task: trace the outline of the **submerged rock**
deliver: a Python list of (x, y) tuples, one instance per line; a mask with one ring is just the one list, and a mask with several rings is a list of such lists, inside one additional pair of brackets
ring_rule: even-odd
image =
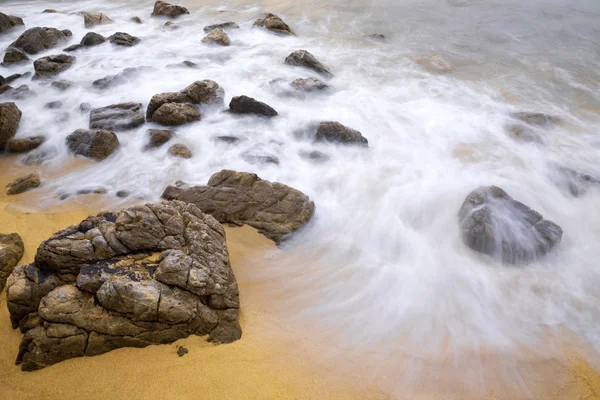
[(93, 81), (92, 85), (96, 88), (102, 90), (109, 88), (118, 86), (129, 82), (135, 77), (145, 70), (151, 70), (151, 67), (137, 67), (133, 68), (127, 68), (118, 74), (105, 76), (105, 77)]
[(546, 114), (534, 112), (517, 112), (509, 114), (511, 117), (526, 123), (532, 125), (543, 127), (559, 124), (562, 121), (558, 117)]
[(24, 62), (30, 60), (26, 53), (19, 49), (13, 47), (6, 50), (3, 60), (3, 64), (15, 64)]
[(6, 195), (13, 195), (22, 193), (30, 189), (39, 187), (41, 183), (40, 176), (36, 172), (31, 174), (18, 178), (11, 182), (7, 184), (6, 189)]
[(174, 136), (174, 132), (170, 130), (162, 130), (150, 129), (146, 131), (146, 132), (149, 137), (149, 143), (145, 147), (145, 149), (150, 149), (157, 148), (161, 146), (170, 140)]
[(554, 166), (556, 172), (552, 177), (553, 179), (559, 186), (567, 188), (573, 196), (578, 197), (584, 195), (590, 188), (595, 187), (600, 189), (600, 173), (595, 175), (581, 172), (571, 168), (563, 166)]
[(141, 110), (142, 108), (142, 103), (120, 103), (122, 104), (117, 104), (95, 109), (90, 112), (90, 129), (102, 129), (116, 131), (120, 131), (133, 129), (145, 123), (145, 117)]
[(118, 138), (114, 132), (107, 130), (84, 130), (80, 129), (75, 131), (66, 137), (67, 147), (75, 154), (91, 158), (99, 161), (103, 160), (113, 153), (118, 148), (119, 144)]
[(64, 54), (59, 54), (57, 55), (52, 55), (44, 57), (37, 59), (34, 63), (35, 74), (34, 78), (43, 78), (53, 76), (58, 74), (70, 68), (77, 58)]
[(283, 35), (294, 35), (294, 33), (288, 25), (278, 16), (274, 14), (270, 13), (265, 16), (258, 19), (254, 22), (253, 26), (262, 27), (267, 29), (273, 32)]
[(192, 158), (192, 153), (190, 149), (186, 146), (182, 144), (175, 144), (169, 148), (168, 152), (171, 156), (181, 158), (188, 159)]
[(0, 103), (0, 144), (7, 142), (14, 137), (17, 132), (22, 115), (22, 113), (14, 102), (7, 102), (5, 103)]
[(206, 36), (200, 41), (203, 43), (212, 43), (217, 44), (223, 46), (230, 46), (230, 40), (227, 34), (223, 30), (215, 28)]
[(24, 253), (24, 245), (21, 238), (18, 233), (4, 234), (0, 234), (0, 292), (2, 292), (5, 286), (8, 277), (22, 257)]
[(514, 138), (521, 141), (531, 143), (535, 143), (542, 144), (543, 141), (540, 135), (530, 128), (526, 126), (522, 125), (513, 124), (511, 125), (507, 125), (505, 128), (510, 135)]
[(299, 154), (302, 158), (306, 159), (318, 164), (324, 163), (329, 160), (330, 157), (326, 154), (322, 152), (315, 150), (311, 151), (300, 151)]
[(461, 208), (458, 215), (463, 242), (473, 250), (486, 254), (506, 263), (513, 264), (520, 264), (532, 261), (546, 254), (561, 242), (562, 234), (562, 228), (553, 222), (543, 219), (542, 215), (510, 197), (504, 190), (495, 186), (477, 188), (468, 195)]
[(253, 98), (244, 95), (233, 97), (229, 105), (231, 112), (238, 114), (255, 114), (262, 115), (268, 117), (273, 117), (278, 115), (277, 111), (268, 105), (262, 102), (258, 101)]
[(10, 30), (15, 26), (24, 25), (23, 21), (20, 17), (12, 16), (7, 15), (1, 12), (0, 13), (0, 33), (2, 33), (6, 32)]
[(206, 25), (203, 29), (205, 33), (209, 33), (215, 29), (225, 30), (234, 29), (239, 29), (239, 26), (234, 22), (223, 22), (225, 23), (220, 23), (207, 26)]
[(113, 22), (113, 20), (104, 14), (100, 13), (97, 13), (83, 12), (84, 22), (84, 26), (87, 28), (92, 27), (96, 25), (111, 23)]
[(170, 4), (159, 0), (155, 3), (153, 13), (150, 15), (155, 16), (165, 16), (171, 18), (177, 18), (182, 15), (190, 13), (187, 8), (177, 5)]
[(285, 62), (288, 65), (305, 67), (315, 71), (329, 77), (333, 76), (330, 70), (315, 58), (312, 54), (305, 50), (296, 50), (286, 57)]
[(434, 73), (448, 73), (453, 70), (452, 66), (446, 61), (438, 55), (433, 55), (429, 56), (419, 56), (413, 57), (413, 61), (421, 66), (428, 71)]
[(326, 121), (320, 123), (315, 134), (315, 139), (318, 141), (325, 141), (333, 143), (352, 144), (357, 144), (359, 145), (368, 146), (368, 140), (358, 131), (347, 127), (337, 122)]
[(275, 156), (267, 154), (258, 153), (254, 151), (247, 151), (241, 154), (241, 158), (245, 161), (250, 164), (261, 165), (266, 165), (270, 164), (279, 165), (279, 159)]
[(316, 78), (298, 78), (294, 80), (289, 84), (296, 90), (305, 92), (322, 91), (327, 89), (330, 87), (326, 83)]
[(45, 140), (45, 136), (33, 136), (31, 137), (14, 139), (16, 138), (9, 139), (6, 143), (0, 143), (0, 150), (5, 150), (11, 153), (23, 153), (28, 152), (35, 149), (41, 145)]
[(223, 170), (211, 176), (207, 186), (198, 186), (186, 188), (180, 186), (168, 186), (161, 197), (170, 200), (179, 200), (196, 205), (200, 210), (215, 217), (219, 222), (240, 225), (247, 224), (259, 230), (261, 234), (278, 243), (282, 242), (293, 232), (297, 230), (312, 218), (315, 208), (314, 203), (302, 192), (280, 183), (273, 183), (260, 179), (256, 174)]
[(57, 80), (59, 81), (52, 82), (51, 85), (53, 87), (60, 91), (64, 91), (68, 89), (72, 86), (72, 83), (68, 81), (64, 80)]
[(215, 82), (211, 80), (197, 81), (178, 92), (169, 92), (158, 94), (153, 96), (148, 105), (146, 113), (146, 119), (151, 122), (154, 112), (164, 104), (169, 103), (186, 103), (207, 105), (216, 104), (222, 104), (224, 96), (224, 90)]
[(130, 18), (130, 21), (140, 24), (144, 23), (143, 22), (141, 18), (137, 16), (133, 16), (135, 17)]
[(73, 34), (67, 30), (59, 30), (54, 28), (42, 27), (35, 27), (27, 30), (19, 36), (15, 42), (10, 46), (19, 49), (28, 54), (36, 54), (56, 46), (60, 43), (67, 40), (65, 39)]
[(187, 123), (201, 120), (201, 114), (193, 105), (186, 103), (165, 103), (158, 108), (153, 114), (152, 121), (166, 126), (173, 126), (182, 125)]
[(139, 43), (140, 39), (129, 34), (124, 32), (117, 32), (109, 37), (108, 40), (115, 45), (131, 47)]

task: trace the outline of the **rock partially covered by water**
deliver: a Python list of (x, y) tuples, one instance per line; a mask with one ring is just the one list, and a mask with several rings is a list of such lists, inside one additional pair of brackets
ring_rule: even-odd
[(67, 136), (66, 140), (68, 148), (75, 154), (91, 158), (99, 161), (103, 160), (113, 153), (118, 148), (119, 144), (118, 138), (114, 132), (107, 130), (85, 130), (79, 129)]
[(316, 78), (298, 78), (294, 80), (289, 84), (296, 90), (305, 92), (322, 91), (327, 89), (330, 87), (326, 83)]
[(0, 103), (0, 144), (4, 144), (14, 137), (18, 129), (22, 114), (20, 110), (14, 102), (8, 102), (6, 103)]
[(93, 32), (88, 32), (82, 39), (80, 43), (82, 45), (87, 47), (88, 46), (95, 46), (104, 43), (107, 39), (103, 36), (97, 33)]
[(170, 4), (162, 1), (157, 1), (154, 6), (154, 9), (151, 15), (154, 16), (165, 16), (171, 18), (177, 18), (181, 15), (186, 14), (190, 14), (187, 8), (177, 5)]
[(511, 117), (531, 125), (543, 127), (551, 126), (559, 123), (562, 121), (558, 117), (542, 113), (534, 112), (517, 112), (509, 114)]
[(20, 25), (24, 25), (23, 21), (20, 17), (12, 16), (7, 15), (1, 12), (0, 13), (0, 33), (3, 33), (8, 31), (14, 27)]
[[(219, 343), (233, 342), (241, 337), (241, 329), (238, 321), (239, 293), (230, 263), (223, 228), (213, 217), (203, 214), (195, 205), (174, 201), (129, 208), (117, 213), (100, 214), (57, 233), (39, 246), (34, 264), (15, 268), (7, 283), (7, 301), (13, 327), (21, 326), (26, 332), (21, 343), (16, 362), (25, 371), (37, 370), (72, 357), (99, 355), (121, 347), (144, 347), (149, 345), (170, 343), (190, 335), (208, 336), (210, 340)], [(158, 257), (147, 256), (149, 252), (162, 252)]]
[(235, 29), (239, 29), (239, 26), (234, 22), (223, 22), (225, 23), (220, 23), (207, 26), (206, 25), (203, 29), (205, 33), (210, 33), (212, 30), (217, 29), (224, 30)]
[(273, 117), (278, 115), (277, 111), (268, 105), (262, 102), (258, 101), (253, 98), (243, 95), (241, 96), (236, 96), (232, 98), (229, 105), (231, 112), (238, 114), (253, 114), (262, 115), (268, 117)]
[(58, 74), (70, 68), (76, 59), (74, 56), (70, 56), (65, 54), (59, 54), (57, 55), (52, 55), (44, 57), (37, 59), (34, 63), (35, 74), (34, 78), (43, 78), (53, 76)]
[(288, 25), (278, 16), (274, 14), (270, 13), (256, 20), (252, 26), (263, 27), (273, 32), (283, 35), (294, 35), (294, 33)]
[(227, 34), (221, 29), (215, 28), (206, 36), (200, 41), (203, 43), (210, 43), (217, 44), (223, 46), (230, 46), (230, 40)]
[(148, 105), (146, 113), (146, 119), (150, 122), (156, 110), (164, 104), (169, 103), (181, 103), (202, 104), (206, 105), (215, 104), (222, 104), (224, 96), (224, 90), (215, 82), (211, 80), (203, 80), (195, 82), (179, 92), (169, 92), (158, 94), (153, 96)]
[(192, 158), (192, 153), (190, 149), (186, 146), (182, 144), (175, 144), (169, 148), (168, 152), (171, 156), (181, 158), (188, 159)]
[(5, 150), (11, 153), (25, 153), (35, 149), (41, 145), (45, 140), (45, 136), (31, 136), (33, 137), (19, 138), (14, 138), (10, 139), (5, 143), (0, 143), (0, 150), (4, 151)]
[(302, 192), (280, 183), (274, 183), (260, 179), (256, 174), (223, 170), (211, 176), (207, 186), (198, 186), (186, 188), (179, 186), (168, 186), (161, 197), (170, 200), (178, 200), (194, 204), (202, 211), (213, 216), (221, 223), (230, 223), (239, 225), (248, 224), (273, 241), (280, 243), (310, 220), (314, 214), (315, 204)]
[(347, 127), (337, 122), (328, 121), (320, 123), (315, 134), (315, 139), (318, 141), (325, 141), (333, 143), (352, 144), (356, 144), (366, 146), (368, 146), (368, 140), (358, 131)]
[(6, 189), (6, 195), (14, 195), (22, 193), (30, 189), (39, 187), (41, 183), (40, 177), (38, 173), (33, 173), (26, 176), (18, 178), (11, 182), (7, 184)]
[(453, 68), (450, 63), (449, 63), (438, 55), (432, 55), (428, 56), (419, 56), (413, 57), (413, 61), (421, 66), (428, 71), (432, 73), (437, 73), (442, 74), (451, 72)]
[(96, 25), (111, 23), (114, 21), (103, 13), (99, 13), (83, 12), (84, 22), (85, 27), (87, 28), (92, 27)]
[(315, 71), (329, 77), (333, 76), (330, 70), (315, 58), (312, 54), (305, 50), (296, 50), (286, 57), (285, 62), (286, 64), (294, 66), (299, 66), (307, 68)]
[(18, 233), (6, 234), (0, 234), (0, 293), (4, 288), (8, 277), (22, 257), (24, 252), (24, 245), (21, 238)]
[(145, 123), (145, 117), (141, 110), (142, 108), (142, 103), (120, 103), (92, 110), (90, 113), (90, 129), (102, 129), (116, 131), (120, 131), (133, 129)]
[(514, 264), (520, 264), (532, 261), (546, 254), (561, 242), (562, 234), (562, 228), (553, 222), (543, 219), (542, 215), (510, 197), (504, 190), (495, 186), (477, 188), (468, 195), (461, 208), (458, 215), (463, 242), (473, 250), (489, 255), (505, 263)]
[(149, 137), (149, 141), (145, 148), (146, 149), (150, 149), (157, 148), (161, 146), (170, 140), (175, 134), (172, 130), (163, 130), (151, 129), (146, 132)]
[(30, 60), (26, 53), (19, 49), (12, 47), (6, 50), (3, 60), (3, 64), (14, 64), (19, 63)]
[(129, 34), (124, 32), (117, 32), (108, 38), (110, 42), (116, 45), (130, 47), (135, 45), (139, 43), (140, 39)]
[(175, 126), (182, 125), (187, 123), (201, 120), (201, 114), (193, 105), (186, 103), (165, 103), (158, 108), (154, 113), (152, 117), (152, 121), (166, 126)]
[(67, 40), (65, 39), (73, 34), (67, 30), (59, 30), (54, 28), (44, 27), (35, 27), (27, 30), (18, 37), (18, 38), (11, 46), (19, 49), (28, 54), (36, 54), (56, 46), (60, 43)]
[(565, 166), (555, 166), (557, 172), (552, 177), (555, 182), (560, 186), (567, 188), (573, 196), (578, 197), (584, 195), (590, 188), (594, 187), (600, 189), (600, 173), (594, 174), (585, 173)]

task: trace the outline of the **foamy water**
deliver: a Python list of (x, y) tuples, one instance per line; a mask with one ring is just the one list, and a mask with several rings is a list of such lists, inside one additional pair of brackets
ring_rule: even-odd
[[(120, 150), (105, 161), (72, 172), (45, 185), (54, 191), (46, 202), (58, 202), (61, 194), (100, 187), (108, 188), (110, 196), (123, 189), (148, 201), (156, 201), (166, 186), (178, 180), (204, 185), (211, 174), (224, 168), (257, 173), (262, 178), (288, 184), (308, 194), (318, 206), (315, 218), (285, 246), (285, 257), (274, 256), (255, 266), (256, 278), (270, 288), (266, 311), (316, 337), (334, 341), (347, 351), (427, 357), (449, 350), (453, 355), (484, 348), (515, 355), (524, 347), (550, 352), (547, 335), (569, 329), (600, 351), (600, 207), (600, 190), (596, 188), (577, 198), (556, 182), (558, 164), (600, 176), (600, 6), (597, 1), (547, 1), (405, 0), (397, 2), (219, 2), (204, 6), (189, 4), (191, 14), (175, 21), (181, 29), (163, 30), (164, 19), (149, 18), (152, 2), (127, 1), (7, 1), (0, 11), (23, 17), (27, 27), (46, 26), (74, 31), (69, 44), (77, 43), (87, 31), (77, 11), (102, 11), (116, 22), (90, 29), (106, 36), (120, 30), (141, 38), (139, 46), (118, 49), (108, 43), (75, 52), (76, 64), (58, 77), (77, 84), (62, 94), (43, 81), (20, 80), (12, 85), (27, 84), (38, 95), (16, 102), (24, 114), (18, 136), (45, 135), (48, 140), (38, 150), (54, 155), (39, 168), (43, 176), (71, 159), (64, 143), (66, 134), (88, 126), (88, 114), (78, 110), (82, 101), (97, 107), (123, 102), (147, 102), (156, 93), (179, 90), (199, 79), (213, 79), (226, 90), (226, 105), (233, 96), (246, 94), (273, 106), (280, 114), (275, 118), (238, 117), (216, 111), (205, 112), (202, 121), (177, 128), (176, 142), (187, 144), (195, 156), (188, 161), (168, 156), (168, 146), (149, 152), (142, 151), (150, 124), (119, 134)], [(466, 195), (478, 186), (495, 184), (564, 228), (563, 241), (554, 252), (525, 268), (505, 267), (465, 248), (458, 233), (457, 212)], [(318, 75), (282, 64), (286, 56), (296, 49), (307, 49), (334, 72), (331, 92), (298, 98), (282, 95), (268, 82)], [(316, 143), (296, 135), (311, 122), (333, 119), (362, 132), (369, 141), (369, 150)], [(514, 140), (504, 129), (514, 111), (540, 111), (561, 117), (563, 124), (540, 131), (543, 144)], [(200, 44), (206, 24), (235, 20), (241, 29), (228, 31), (232, 45), (224, 48)], [(251, 26), (255, 19), (268, 10), (279, 14), (299, 36), (282, 38)], [(150, 67), (121, 86), (102, 91), (92, 88), (92, 81), (140, 65)], [(438, 54), (455, 67), (450, 74), (433, 74), (411, 60), (415, 56)], [(249, 150), (278, 157), (280, 165), (251, 165), (240, 157)], [(300, 157), (301, 151), (325, 152), (331, 158), (321, 165)], [(243, 139), (237, 146), (214, 142), (213, 136), (234, 135)], [(18, 28), (0, 38), (0, 48), (6, 48), (24, 29)], [(2, 76), (33, 69), (29, 66), (0, 67)], [(42, 105), (55, 99), (65, 103), (61, 110), (46, 110)], [(166, 67), (186, 60), (199, 64), (195, 69)], [(383, 42), (363, 37), (374, 32), (386, 34)], [(57, 8), (60, 14), (41, 14), (44, 8)], [(137, 15), (145, 21), (141, 26), (128, 20)], [(59, 53), (60, 47), (36, 56)]]

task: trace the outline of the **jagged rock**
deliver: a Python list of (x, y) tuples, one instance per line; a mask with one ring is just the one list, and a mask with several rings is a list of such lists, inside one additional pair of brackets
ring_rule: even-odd
[(60, 43), (66, 40), (66, 38), (72, 36), (72, 33), (68, 30), (59, 30), (54, 28), (42, 27), (35, 27), (27, 30), (22, 34), (18, 38), (11, 46), (12, 47), (19, 49), (28, 54), (36, 54), (42, 51), (53, 48)]
[(411, 58), (414, 62), (420, 65), (429, 72), (434, 73), (442, 74), (451, 72), (453, 69), (450, 63), (449, 63), (438, 55), (432, 55), (430, 56), (418, 56)]
[(562, 121), (558, 117), (546, 114), (541, 113), (529, 112), (517, 112), (509, 114), (511, 117), (524, 122), (531, 125), (539, 126), (544, 127), (558, 124)]
[(59, 81), (52, 82), (51, 86), (55, 88), (60, 91), (64, 91), (68, 89), (72, 86), (72, 83), (68, 81), (64, 80), (57, 80)]
[(321, 91), (330, 88), (327, 84), (320, 80), (316, 78), (298, 78), (293, 80), (290, 84), (294, 89), (305, 92)]
[(141, 18), (137, 16), (133, 16), (135, 17), (130, 18), (130, 21), (140, 24), (144, 23), (143, 22)]
[(209, 33), (215, 29), (225, 30), (234, 29), (239, 29), (239, 26), (234, 22), (226, 22), (224, 23), (220, 23), (207, 26), (206, 25), (203, 29), (205, 33)]
[(206, 36), (200, 41), (203, 43), (212, 43), (217, 44), (223, 46), (229, 46), (230, 44), (230, 40), (228, 36), (223, 30), (219, 29), (215, 28), (217, 29), (214, 29)]
[(560, 242), (562, 237), (562, 228), (553, 222), (543, 219), (542, 215), (510, 197), (504, 190), (495, 186), (477, 188), (468, 195), (461, 208), (458, 215), (463, 242), (473, 250), (489, 255), (503, 262), (513, 264), (520, 264), (532, 261), (546, 254)]
[(268, 117), (273, 117), (278, 115), (277, 111), (268, 105), (262, 102), (258, 101), (253, 98), (244, 95), (233, 97), (229, 105), (231, 112), (238, 114), (255, 114), (262, 115)]
[(166, 103), (180, 103), (203, 104), (207, 105), (212, 104), (222, 104), (224, 96), (224, 90), (215, 82), (211, 80), (204, 80), (195, 82), (179, 92), (170, 92), (158, 94), (153, 96), (148, 105), (146, 113), (146, 119), (150, 122), (156, 110)]
[(0, 293), (4, 289), (7, 279), (15, 267), (22, 257), (24, 252), (24, 245), (21, 238), (18, 233), (6, 234), (0, 234)]
[(168, 151), (171, 156), (181, 158), (189, 159), (192, 157), (192, 153), (190, 149), (186, 146), (182, 144), (176, 144), (172, 146), (171, 146)]
[(21, 120), (22, 113), (15, 103), (11, 102), (5, 103), (0, 103), (0, 144), (5, 143), (14, 137), (18, 129), (20, 120)]
[(366, 146), (368, 146), (368, 140), (358, 131), (347, 127), (337, 122), (332, 122), (329, 121), (320, 123), (315, 134), (315, 141), (325, 141), (333, 143), (352, 144), (356, 144)]
[(157, 148), (161, 146), (167, 142), (174, 136), (174, 132), (170, 130), (162, 130), (150, 129), (146, 132), (149, 137), (149, 143), (145, 147), (145, 149), (150, 149)]
[(3, 64), (14, 64), (28, 61), (31, 59), (22, 50), (12, 47), (6, 50), (3, 60)]
[(111, 23), (113, 22), (113, 20), (104, 14), (100, 13), (97, 13), (83, 12), (84, 22), (84, 26), (87, 28), (97, 25)]
[(296, 50), (286, 57), (285, 62), (286, 64), (294, 66), (299, 66), (311, 69), (319, 73), (329, 77), (333, 76), (330, 70), (317, 60), (312, 54), (305, 50)]
[(13, 195), (22, 193), (32, 188), (36, 188), (40, 186), (41, 182), (39, 174), (33, 173), (26, 176), (18, 178), (11, 182), (7, 184), (6, 189), (6, 195)]
[(120, 103), (122, 104), (117, 104), (95, 109), (90, 112), (90, 129), (101, 129), (115, 131), (120, 131), (133, 129), (145, 123), (145, 117), (141, 110), (142, 108), (142, 103)]
[(77, 58), (64, 54), (59, 54), (57, 55), (52, 55), (44, 57), (37, 59), (34, 63), (35, 74), (34, 78), (42, 78), (46, 77), (53, 76), (70, 68)]
[(40, 146), (45, 140), (45, 136), (31, 136), (33, 137), (21, 138), (16, 139), (14, 138), (10, 139), (5, 143), (0, 143), (0, 150), (6, 150), (10, 153), (23, 153), (28, 152)]
[(201, 120), (201, 114), (193, 105), (186, 103), (165, 103), (158, 108), (153, 114), (152, 121), (166, 126), (173, 126), (182, 125), (191, 122)]
[(250, 164), (263, 165), (268, 164), (272, 164), (279, 165), (279, 159), (275, 156), (270, 155), (266, 154), (262, 154), (251, 151), (248, 151), (241, 154), (241, 158), (245, 161)]
[(211, 176), (207, 186), (198, 186), (186, 188), (179, 186), (168, 186), (162, 195), (163, 199), (179, 200), (196, 205), (200, 210), (215, 217), (219, 222), (240, 225), (247, 224), (259, 230), (259, 232), (279, 244), (313, 217), (315, 207), (313, 202), (302, 192), (280, 183), (273, 183), (260, 179), (256, 174), (223, 170)]
[(139, 43), (140, 39), (137, 37), (135, 37), (123, 32), (117, 32), (108, 38), (110, 42), (116, 45), (122, 46), (126, 46), (130, 47), (135, 45)]
[(80, 129), (75, 131), (67, 136), (66, 141), (69, 148), (73, 153), (100, 161), (105, 159), (110, 155), (118, 148), (119, 144), (118, 138), (114, 132), (107, 130), (84, 130)]
[(253, 26), (262, 27), (279, 34), (286, 35), (294, 35), (294, 33), (288, 25), (278, 16), (274, 14), (270, 13), (256, 20)]
[[(104, 213), (59, 232), (39, 246), (34, 264), (15, 268), (7, 283), (7, 303), (14, 328), (38, 317), (41, 321), (25, 332), (16, 361), (24, 371), (40, 369), (72, 357), (97, 355), (122, 347), (143, 347), (153, 344), (170, 343), (193, 334), (208, 335), (210, 340), (220, 343), (232, 342), (242, 337), (238, 320), (239, 298), (237, 285), (230, 265), (223, 227), (212, 217), (204, 214), (193, 205), (174, 201), (129, 208), (118, 213)], [(144, 258), (149, 251), (162, 252), (157, 260)]]
[(0, 12), (0, 33), (3, 33), (8, 31), (14, 27), (20, 25), (24, 25), (24, 24), (23, 20), (19, 17), (14, 16), (10, 16)]
[(189, 11), (184, 7), (167, 3), (162, 1), (157, 1), (154, 6), (154, 9), (151, 15), (154, 16), (165, 16), (171, 18), (177, 18), (184, 14), (189, 14)]

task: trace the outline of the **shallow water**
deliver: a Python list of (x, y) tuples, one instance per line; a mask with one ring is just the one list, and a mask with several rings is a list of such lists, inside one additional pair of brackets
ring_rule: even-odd
[[(113, 196), (122, 189), (151, 202), (158, 199), (165, 187), (179, 179), (203, 185), (211, 174), (224, 168), (254, 172), (265, 179), (282, 182), (306, 192), (317, 204), (316, 217), (285, 246), (285, 257), (273, 256), (256, 268), (256, 280), (264, 283), (265, 310), (318, 340), (334, 340), (343, 352), (353, 352), (376, 365), (377, 354), (400, 354), (415, 358), (433, 358), (442, 353), (457, 356), (482, 350), (518, 355), (523, 349), (552, 354), (552, 336), (568, 329), (600, 351), (600, 267), (597, 260), (600, 255), (600, 190), (592, 188), (576, 199), (557, 179), (556, 164), (600, 176), (600, 4), (596, 1), (480, 1), (476, 0), (330, 1), (297, 2), (268, 0), (261, 2), (219, 2), (209, 6), (186, 2), (192, 14), (176, 20), (180, 30), (164, 31), (164, 20), (150, 18), (151, 2), (129, 1), (3, 1), (2, 12), (23, 17), (27, 26), (50, 26), (74, 31), (69, 44), (77, 43), (86, 31), (78, 11), (101, 11), (116, 21), (92, 30), (107, 36), (120, 30), (142, 38), (140, 45), (120, 50), (108, 44), (76, 52), (77, 63), (59, 76), (78, 85), (61, 94), (43, 81), (18, 80), (14, 85), (28, 84), (38, 95), (17, 102), (24, 115), (18, 137), (44, 134), (49, 139), (39, 150), (54, 155), (40, 167), (43, 176), (71, 159), (63, 140), (68, 133), (88, 126), (88, 115), (79, 111), (79, 103), (88, 102), (94, 107), (133, 101), (147, 103), (153, 94), (179, 90), (198, 79), (213, 79), (225, 89), (227, 105), (232, 96), (246, 94), (272, 105), (281, 116), (270, 120), (206, 111), (201, 122), (177, 128), (177, 142), (188, 144), (195, 156), (189, 160), (169, 158), (166, 147), (143, 153), (148, 125), (118, 134), (122, 149), (105, 161), (75, 171), (45, 184), (55, 193), (45, 202), (59, 202), (59, 196), (102, 186)], [(465, 248), (458, 233), (457, 212), (466, 195), (478, 186), (495, 184), (564, 228), (563, 240), (555, 252), (524, 268), (504, 267)], [(331, 92), (298, 98), (281, 95), (268, 82), (317, 75), (282, 63), (290, 51), (307, 49), (335, 72)], [(362, 132), (369, 141), (369, 150), (314, 143), (296, 134), (311, 122), (333, 119)], [(561, 117), (561, 125), (539, 131), (543, 143), (526, 143), (510, 137), (505, 129), (515, 111), (540, 111)], [(242, 29), (230, 31), (231, 47), (217, 48), (200, 44), (205, 24), (234, 20)], [(267, 10), (279, 13), (299, 36), (282, 38), (251, 27), (254, 20)], [(92, 88), (91, 81), (138, 66), (151, 66), (125, 84), (102, 92)], [(412, 58), (437, 54), (453, 65), (452, 73), (442, 74), (425, 69)], [(239, 156), (249, 150), (279, 157), (280, 165), (251, 165)], [(331, 158), (319, 165), (300, 157), (301, 151), (320, 150)], [(218, 144), (212, 137), (230, 134), (244, 138), (238, 145)], [(0, 38), (0, 48), (6, 48), (23, 30), (18, 28)], [(65, 103), (61, 110), (45, 110), (42, 105), (56, 99)], [(166, 67), (186, 60), (199, 64), (196, 69)], [(33, 67), (0, 67), (3, 76)], [(363, 37), (375, 31), (387, 35), (384, 42)], [(41, 14), (44, 8), (57, 8), (60, 14)], [(381, 365), (372, 369), (375, 377), (387, 368)], [(128, 22), (137, 14), (145, 24)], [(39, 55), (57, 54), (58, 48)]]

